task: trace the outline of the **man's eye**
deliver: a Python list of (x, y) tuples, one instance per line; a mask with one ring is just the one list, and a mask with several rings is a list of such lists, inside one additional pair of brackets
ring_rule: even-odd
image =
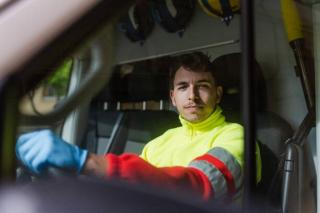
[(181, 86), (180, 87), (179, 85), (178, 90), (184, 90), (188, 87), (185, 85)]

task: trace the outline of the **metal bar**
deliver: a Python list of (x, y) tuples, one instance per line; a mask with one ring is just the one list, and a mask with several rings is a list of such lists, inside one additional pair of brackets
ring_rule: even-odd
[(282, 213), (287, 213), (288, 211), (289, 187), (291, 184), (292, 178), (290, 178), (290, 177), (294, 170), (293, 151), (293, 146), (295, 145), (288, 145), (286, 151), (286, 155), (285, 159), (283, 175), (283, 179), (282, 199)]
[(160, 100), (159, 110), (160, 108), (160, 110), (164, 110), (164, 101), (162, 100)]
[(245, 153), (244, 178), (244, 200), (243, 198), (244, 206), (244, 212), (248, 212), (252, 205), (252, 201), (254, 197), (254, 193), (256, 186), (256, 171), (255, 148), (255, 132), (254, 97), (254, 92), (253, 75), (255, 50), (254, 41), (254, 15), (253, 0), (242, 0), (241, 3), (241, 37), (242, 59), (242, 115), (244, 127), (245, 138), (244, 155)]
[(303, 212), (301, 209), (301, 192), (302, 188), (301, 179), (301, 165), (303, 165), (302, 158), (302, 150), (300, 146), (295, 144), (288, 144), (286, 148), (285, 157), (283, 167), (282, 190), (281, 211), (283, 213), (290, 213)]
[(296, 68), (297, 73), (299, 76), (303, 90), (306, 102), (307, 107), (309, 111), (312, 111), (315, 105), (315, 101), (314, 92), (315, 91), (314, 86), (314, 82), (313, 84), (314, 79), (310, 79), (312, 78), (309, 76), (313, 74), (309, 72), (314, 72), (314, 70), (310, 69), (310, 65), (308, 65), (305, 59), (305, 51), (303, 51), (303, 49), (304, 43), (302, 39), (298, 39), (291, 42), (290, 41), (290, 45), (293, 50), (297, 65)]
[(162, 54), (158, 54), (145, 57), (138, 58), (134, 59), (121, 61), (118, 63), (116, 64), (120, 65), (125, 64), (138, 62), (148, 60), (160, 58), (162, 57), (175, 55), (189, 52), (206, 49), (210, 48), (223, 46), (233, 44), (239, 43), (239, 40), (231, 40), (227, 41), (219, 42), (211, 44), (187, 49), (176, 51), (174, 51)]
[(146, 101), (143, 101), (142, 104), (142, 110), (145, 111), (147, 106), (147, 105)]
[(108, 102), (104, 102), (103, 105), (103, 109), (104, 111), (108, 110)]
[(121, 102), (118, 101), (117, 103), (116, 110), (119, 111), (121, 110)]
[(295, 132), (293, 137), (291, 141), (296, 144), (302, 147), (305, 141), (306, 141), (306, 137), (308, 136), (310, 131), (315, 125), (315, 115), (313, 111), (310, 111), (305, 117), (304, 119), (297, 130)]

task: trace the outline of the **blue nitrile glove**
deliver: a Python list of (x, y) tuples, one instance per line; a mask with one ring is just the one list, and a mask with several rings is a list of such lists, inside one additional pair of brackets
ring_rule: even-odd
[(85, 163), (88, 152), (87, 150), (83, 150), (78, 147), (65, 142), (54, 133), (49, 130), (42, 130), (24, 134), (19, 137), (16, 146), (16, 154), (19, 160), (33, 172), (37, 174), (42, 174), (47, 171), (48, 167), (54, 167), (71, 170), (76, 170), (79, 174)]

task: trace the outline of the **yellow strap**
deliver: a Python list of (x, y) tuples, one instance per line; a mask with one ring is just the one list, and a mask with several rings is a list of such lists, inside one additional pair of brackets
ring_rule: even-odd
[(281, 7), (284, 24), (288, 39), (289, 42), (299, 39), (303, 38), (302, 27), (300, 16), (296, 5), (293, 0), (281, 0)]

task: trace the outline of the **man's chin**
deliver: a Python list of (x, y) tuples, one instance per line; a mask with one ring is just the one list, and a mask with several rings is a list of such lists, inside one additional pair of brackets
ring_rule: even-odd
[(204, 119), (201, 115), (201, 117), (196, 115), (193, 115), (185, 117), (186, 120), (192, 123), (198, 123), (204, 120)]
[(186, 114), (182, 117), (186, 120), (192, 123), (198, 123), (203, 121), (207, 119), (211, 114), (210, 112), (210, 114), (204, 113), (184, 113)]

